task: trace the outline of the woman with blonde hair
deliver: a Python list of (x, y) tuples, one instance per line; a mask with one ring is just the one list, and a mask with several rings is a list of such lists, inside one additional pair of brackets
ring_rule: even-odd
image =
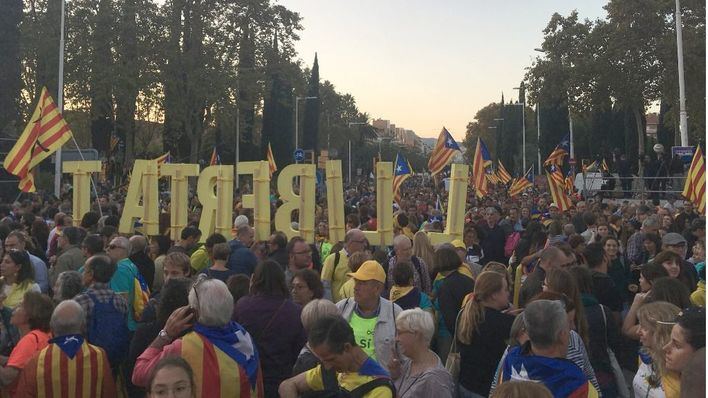
[(413, 255), (423, 260), (423, 261), (428, 267), (429, 271), (431, 274), (431, 279), (435, 278), (434, 265), (434, 254), (435, 250), (429, 239), (427, 235), (424, 231), (419, 231), (414, 234), (413, 240), (413, 244), (412, 248), (413, 252)]
[(456, 329), (456, 337), (461, 359), (460, 363), (459, 392), (459, 397), (473, 397), (488, 396), (497, 364), (501, 358), (506, 347), (506, 340), (509, 335), (515, 317), (502, 312), (509, 308), (509, 286), (505, 275), (494, 271), (485, 271), (479, 275), (475, 284), (473, 294), (459, 313), (459, 323)]
[[(639, 368), (633, 380), (633, 390), (636, 397), (657, 398), (667, 396), (678, 396), (678, 390), (680, 381), (677, 374), (666, 369), (664, 347), (671, 339), (671, 331), (676, 317), (681, 310), (674, 305), (667, 302), (658, 301), (643, 305), (638, 311), (639, 327), (638, 333), (642, 347), (639, 354)], [(675, 394), (671, 395), (672, 390)]]

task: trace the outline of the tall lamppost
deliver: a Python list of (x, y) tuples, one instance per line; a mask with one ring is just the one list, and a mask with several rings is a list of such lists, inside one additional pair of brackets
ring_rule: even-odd
[[(514, 104), (516, 106), (522, 106), (522, 170), (526, 171), (526, 141), (525, 118), (525, 98), (519, 98), (519, 101)], [(515, 90), (519, 90), (520, 95), (523, 92), (521, 87), (514, 87)], [(525, 92), (524, 95), (525, 97)]]
[(675, 20), (676, 26), (677, 48), (678, 68), (679, 90), (679, 103), (680, 109), (679, 113), (680, 119), (680, 127), (681, 146), (688, 146), (688, 133), (686, 108), (685, 89), (685, 85), (683, 59), (682, 28), (682, 23), (680, 5), (680, 0), (675, 0)]

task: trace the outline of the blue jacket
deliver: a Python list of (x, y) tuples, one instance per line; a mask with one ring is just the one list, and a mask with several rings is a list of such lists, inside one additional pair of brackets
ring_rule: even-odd
[(235, 239), (228, 242), (231, 249), (231, 253), (228, 260), (227, 267), (237, 273), (246, 275), (250, 277), (254, 271), (257, 264), (257, 259), (254, 253), (242, 243), (238, 240)]

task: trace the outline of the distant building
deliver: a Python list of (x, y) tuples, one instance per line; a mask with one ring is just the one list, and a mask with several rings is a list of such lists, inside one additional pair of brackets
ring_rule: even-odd
[(646, 134), (647, 136), (656, 140), (657, 138), (657, 132), (659, 123), (659, 119), (658, 114), (654, 113), (650, 113), (646, 115)]
[(378, 140), (381, 141), (390, 141), (392, 144), (411, 149), (424, 153), (425, 151), (425, 146), (423, 140), (412, 130), (399, 127), (385, 119), (376, 119), (372, 121), (372, 125), (377, 131), (379, 135)]

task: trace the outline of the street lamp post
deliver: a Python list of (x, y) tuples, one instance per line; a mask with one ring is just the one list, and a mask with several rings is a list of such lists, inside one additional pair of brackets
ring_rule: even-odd
[[(520, 102), (515, 103), (514, 106), (522, 106), (522, 170), (526, 170), (526, 142), (525, 119), (525, 98), (519, 98)], [(522, 93), (521, 87), (514, 87), (515, 90), (519, 90), (520, 94)]]
[(536, 110), (537, 132), (537, 156), (538, 168), (537, 173), (541, 173), (541, 159), (540, 138), (540, 106), (537, 100), (536, 106)]
[(313, 96), (308, 96), (304, 97), (296, 97), (295, 112), (295, 149), (299, 149), (299, 110), (298, 105), (300, 100), (307, 100), (316, 99), (319, 97)]
[[(566, 89), (566, 95), (568, 98), (568, 110), (569, 132), (569, 141), (570, 139), (569, 146), (570, 153), (569, 155), (572, 162), (575, 158), (574, 155), (574, 142), (573, 125), (571, 111), (570, 102), (570, 98)], [(535, 51), (543, 53), (547, 53), (547, 51), (541, 48), (534, 48), (534, 52)]]
[(677, 48), (678, 68), (679, 90), (679, 103), (680, 109), (679, 113), (680, 119), (680, 127), (681, 146), (688, 146), (688, 138), (687, 115), (686, 110), (685, 87), (683, 59), (682, 28), (682, 23), (680, 7), (680, 0), (675, 0), (675, 18), (676, 26)]

